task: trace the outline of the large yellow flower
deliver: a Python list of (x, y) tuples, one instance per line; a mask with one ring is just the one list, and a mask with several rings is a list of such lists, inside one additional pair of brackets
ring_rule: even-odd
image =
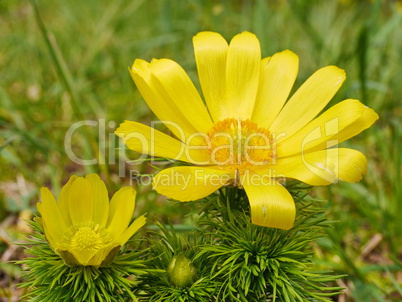
[(259, 225), (284, 229), (292, 228), (295, 216), (295, 206), (292, 196), (278, 180), (284, 177), (296, 179), (311, 185), (328, 185), (339, 179), (348, 182), (358, 182), (366, 170), (366, 157), (356, 150), (344, 148), (330, 148), (370, 127), (378, 117), (376, 113), (356, 100), (348, 99), (332, 107), (317, 117), (341, 86), (346, 77), (344, 71), (334, 66), (327, 66), (317, 71), (287, 100), (298, 73), (298, 57), (288, 49), (261, 60), (259, 41), (253, 33), (244, 32), (234, 37), (229, 46), (221, 35), (211, 32), (201, 32), (193, 38), (197, 68), (205, 104), (185, 71), (174, 61), (167, 59), (153, 60), (149, 63), (137, 58), (130, 70), (133, 79), (149, 107), (171, 132), (175, 138), (136, 122), (126, 121), (115, 131), (130, 149), (141, 153), (183, 161), (193, 165), (189, 166), (174, 167), (163, 170), (155, 176), (153, 186), (159, 193), (181, 201), (188, 201), (202, 198), (212, 193), (224, 185), (230, 184), (244, 188), (250, 203), (252, 222)]
[(145, 224), (146, 219), (144, 215), (139, 217), (129, 226), (135, 206), (135, 190), (130, 187), (123, 187), (114, 195), (110, 202), (105, 184), (96, 174), (91, 174), (84, 177), (72, 176), (68, 183), (63, 187), (57, 203), (51, 192), (46, 188), (41, 188), (41, 202), (37, 203), (37, 207), (41, 215), (41, 222), (47, 239), (54, 251), (60, 255), (68, 265), (102, 266), (110, 263), (123, 245), (128, 241), (137, 230)]

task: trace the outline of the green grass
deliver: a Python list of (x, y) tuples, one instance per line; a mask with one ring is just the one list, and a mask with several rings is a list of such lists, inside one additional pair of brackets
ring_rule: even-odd
[[(38, 16), (30, 1), (2, 0), (0, 4), (0, 203), (0, 230), (5, 230), (8, 236), (0, 235), (0, 254), (10, 250), (12, 241), (21, 239), (21, 227), (14, 222), (27, 208), (33, 211), (40, 186), (49, 186), (56, 194), (71, 174), (101, 173), (111, 191), (130, 181), (128, 177), (118, 177), (119, 165), (110, 154), (117, 155), (118, 140), (112, 134), (115, 128), (107, 126), (110, 121), (117, 124), (126, 119), (149, 123), (154, 117), (137, 91), (126, 69), (135, 58), (151, 59), (165, 57), (178, 61), (196, 81), (196, 72), (191, 39), (198, 31), (209, 30), (220, 32), (227, 39), (244, 30), (252, 31), (260, 38), (263, 56), (267, 56), (284, 49), (291, 49), (300, 56), (300, 70), (296, 87), (318, 68), (332, 64), (345, 69), (349, 77), (330, 105), (346, 98), (356, 98), (377, 111), (381, 118), (373, 127), (344, 144), (366, 153), (369, 163), (368, 172), (363, 181), (357, 184), (338, 183), (329, 187), (314, 189), (315, 196), (328, 200), (327, 207), (330, 217), (338, 222), (327, 238), (317, 243), (317, 265), (350, 276), (343, 279), (347, 301), (397, 301), (401, 299), (402, 261), (402, 225), (400, 218), (402, 211), (402, 145), (402, 71), (402, 9), (398, 11), (396, 1), (299, 1), (205, 1), (199, 0), (177, 1), (139, 1), (71, 0), (37, 1)], [(187, 224), (188, 207), (169, 205), (147, 187), (141, 187), (138, 208), (158, 217), (171, 217), (176, 224)], [(73, 137), (74, 153), (85, 159), (97, 158), (101, 163), (85, 166), (74, 164), (66, 155), (64, 147), (65, 133), (72, 124), (84, 119), (97, 121), (104, 119), (106, 127), (99, 134), (99, 127), (80, 127)], [(0, 292), (0, 298), (13, 295), (8, 276), (18, 278), (8, 266), (0, 266), (0, 284), (7, 289)], [(151, 171), (147, 165), (141, 165), (133, 167), (143, 172)], [(16, 251), (8, 261), (21, 256)]]

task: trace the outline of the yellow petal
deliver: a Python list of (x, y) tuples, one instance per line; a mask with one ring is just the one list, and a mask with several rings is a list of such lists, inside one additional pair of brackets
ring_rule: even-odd
[[(336, 148), (332, 149), (327, 149), (327, 157), (333, 161), (335, 165), (335, 171), (338, 180), (345, 181), (350, 183), (354, 183), (360, 181), (363, 175), (365, 175), (367, 170), (367, 160), (365, 156), (360, 152), (356, 150), (344, 148)], [(310, 159), (307, 157), (308, 161)]]
[(79, 250), (71, 249), (69, 251), (79, 263), (85, 266), (88, 265), (91, 258), (94, 257), (97, 252), (95, 250), (91, 249), (83, 249)]
[(154, 177), (153, 184), (153, 188), (159, 193), (168, 197), (181, 201), (191, 201), (200, 199), (211, 194), (227, 183), (229, 180), (234, 178), (233, 172), (223, 170), (218, 168), (210, 167), (180, 166), (182, 167), (175, 167), (163, 170)]
[(68, 229), (63, 219), (58, 206), (52, 193), (47, 188), (43, 187), (41, 190), (41, 203), (37, 203), (37, 207), (41, 215), (45, 233), (46, 236), (54, 249), (58, 249), (59, 245), (58, 243)]
[(327, 66), (317, 71), (300, 87), (283, 108), (269, 129), (274, 134), (284, 133), (289, 136), (296, 132), (304, 126), (314, 118), (328, 103), (339, 89), (346, 78), (345, 71), (335, 66)]
[(260, 45), (257, 37), (253, 34), (248, 32), (244, 32), (237, 35), (232, 39), (228, 49), (226, 71), (226, 84), (227, 94), (225, 107), (227, 110), (227, 118), (240, 118), (244, 120), (251, 118), (257, 92), (259, 81), (259, 77), (261, 56)]
[(168, 99), (162, 95), (160, 91), (155, 91), (151, 86), (151, 81), (154, 81), (154, 76), (152, 76), (149, 66), (150, 63), (140, 59), (136, 59), (131, 69), (129, 69), (131, 75), (142, 96), (150, 108), (155, 114), (166, 126), (174, 135), (180, 139), (185, 139), (185, 135), (192, 132), (194, 129), (188, 120), (179, 114), (174, 106), (171, 106)]
[(108, 218), (109, 208), (109, 199), (107, 189), (105, 184), (97, 174), (91, 174), (86, 176), (86, 180), (88, 180), (92, 187), (93, 191), (93, 200), (94, 204), (93, 209), (93, 221), (101, 226), (105, 226)]
[[(57, 240), (57, 238), (54, 238), (52, 234), (52, 232), (48, 231), (46, 232), (45, 233), (45, 237), (46, 239), (49, 243), (53, 250), (55, 250), (55, 251), (61, 248), (63, 248), (63, 246), (60, 240)], [(44, 225), (45, 227), (45, 224)]]
[(260, 182), (256, 179), (253, 181), (246, 181), (242, 180), (242, 184), (245, 190), (249, 200), (251, 212), (252, 223), (257, 225), (287, 230), (293, 226), (296, 212), (294, 201), (290, 193), (282, 185), (277, 184), (271, 179), (271, 184), (267, 184), (262, 181)]
[(125, 120), (115, 132), (115, 134), (123, 138), (123, 141), (129, 149), (133, 150), (142, 154), (148, 154), (152, 156), (166, 158), (183, 161), (196, 164), (205, 164), (209, 163), (210, 156), (205, 147), (188, 146), (177, 140), (155, 129), (139, 123)]
[(277, 153), (278, 157), (282, 157), (291, 156), (303, 152), (310, 152), (325, 149), (340, 143), (356, 135), (369, 127), (378, 119), (378, 115), (371, 109), (365, 106), (357, 100), (349, 99), (337, 104), (326, 111), (317, 118), (312, 121), (295, 134), (289, 137), (286, 136), (277, 141)]
[(115, 242), (127, 228), (133, 214), (135, 207), (135, 201), (136, 191), (131, 187), (127, 186), (122, 188), (114, 194), (110, 203), (109, 215), (107, 224), (107, 228), (111, 237)]
[(270, 126), (277, 116), (285, 103), (289, 95), (298, 73), (299, 60), (297, 55), (288, 50), (286, 50), (275, 54), (270, 58), (266, 58), (262, 60), (261, 65), (260, 78), (258, 91), (256, 101), (253, 112), (252, 121), (257, 123), (260, 127), (267, 128)]
[[(112, 249), (116, 248), (117, 250), (117, 246), (111, 245), (112, 246), (108, 246), (100, 250), (88, 261), (87, 265), (89, 265), (99, 267), (112, 250)], [(118, 252), (120, 249), (120, 248), (116, 251)]]
[(210, 113), (214, 121), (223, 120), (226, 116), (225, 99), (226, 101), (226, 64), (228, 45), (225, 39), (220, 34), (212, 32), (200, 32), (193, 38), (193, 42), (198, 74), (203, 93)]
[(145, 215), (143, 215), (139, 217), (128, 227), (117, 241), (118, 244), (122, 246), (144, 225), (145, 225), (146, 221), (146, 219)]
[(194, 128), (192, 133), (203, 132), (207, 132), (212, 126), (212, 122), (209, 114), (197, 90), (185, 71), (174, 61), (166, 59), (161, 59), (159, 60), (153, 60), (150, 65), (151, 72), (156, 77), (157, 81), (151, 82), (153, 90), (161, 91), (165, 91), (168, 98), (170, 106), (176, 108), (176, 115), (180, 114), (189, 120)]
[(68, 201), (68, 197), (72, 183), (77, 179), (77, 176), (73, 175), (74, 176), (71, 176), (69, 180), (63, 187), (61, 191), (60, 195), (58, 199), (58, 205), (62, 216), (67, 226), (73, 225), (72, 224), (69, 211)]
[(361, 180), (367, 169), (367, 161), (364, 155), (360, 152), (352, 149), (342, 148), (332, 148), (334, 149), (323, 150), (278, 160), (276, 165), (271, 165), (266, 168), (259, 171), (259, 174), (267, 173), (272, 176), (268, 170), (275, 171), (275, 177), (286, 177), (296, 179), (311, 185), (319, 186), (322, 185), (328, 185), (340, 180), (353, 183)]
[[(163, 87), (161, 83), (151, 71), (151, 65), (157, 65), (157, 60), (154, 60), (151, 64), (143, 60), (137, 59), (130, 70), (131, 75), (141, 94), (150, 108), (155, 114), (161, 122), (163, 122), (176, 137), (183, 141), (193, 133), (198, 132), (191, 120), (192, 116), (184, 116), (181, 111), (176, 105), (179, 100), (172, 100), (167, 91)], [(205, 105), (204, 107), (205, 112), (206, 110)]]
[(93, 208), (94, 204), (93, 197), (93, 190), (91, 185), (89, 181), (79, 176), (72, 184), (70, 188), (70, 192), (68, 195), (68, 203), (71, 220), (73, 224), (77, 224), (84, 223), (92, 221), (93, 215)]

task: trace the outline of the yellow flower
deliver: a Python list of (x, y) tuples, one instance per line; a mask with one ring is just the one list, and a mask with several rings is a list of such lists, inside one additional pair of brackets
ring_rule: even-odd
[(252, 223), (259, 225), (283, 229), (292, 228), (295, 217), (295, 205), (292, 197), (279, 180), (285, 177), (299, 180), (312, 185), (327, 185), (339, 180), (350, 182), (359, 181), (366, 170), (366, 157), (356, 150), (344, 148), (329, 148), (356, 135), (373, 124), (379, 118), (376, 113), (356, 100), (348, 99), (336, 105), (319, 115), (341, 86), (346, 77), (344, 71), (332, 65), (317, 70), (287, 101), (298, 72), (298, 56), (287, 49), (262, 60), (258, 38), (254, 34), (246, 32), (236, 35), (228, 45), (221, 35), (211, 32), (201, 32), (193, 38), (197, 68), (205, 104), (185, 71), (174, 61), (167, 59), (153, 60), (149, 63), (140, 59), (135, 60), (130, 72), (140, 92), (151, 109), (176, 138), (136, 122), (126, 121), (115, 131), (130, 149), (145, 154), (183, 161), (193, 165), (164, 169), (155, 176), (153, 186), (159, 193), (181, 201), (197, 200), (210, 194), (225, 185), (236, 185), (244, 189), (249, 199)]
[(41, 215), (41, 222), (45, 235), (53, 250), (61, 256), (68, 265), (89, 265), (97, 267), (106, 265), (110, 263), (123, 245), (130, 239), (135, 232), (145, 224), (146, 219), (144, 215), (139, 217), (129, 226), (135, 207), (135, 190), (130, 187), (123, 187), (115, 194), (109, 203), (108, 193), (104, 183), (97, 174), (91, 174), (84, 177), (72, 176), (68, 183), (63, 187), (57, 203), (51, 192), (46, 188), (41, 188), (41, 202), (37, 203), (37, 207)]

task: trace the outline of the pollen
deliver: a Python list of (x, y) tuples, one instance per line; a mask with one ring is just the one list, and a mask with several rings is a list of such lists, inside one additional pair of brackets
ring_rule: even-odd
[(101, 249), (107, 245), (111, 240), (110, 236), (107, 230), (101, 227), (97, 224), (91, 223), (76, 225), (72, 226), (67, 235), (63, 240), (69, 248), (77, 252), (88, 251), (95, 252)]
[(254, 122), (247, 120), (243, 121), (239, 119), (230, 118), (215, 123), (208, 132), (205, 138), (205, 144), (211, 156), (211, 161), (215, 164), (224, 168), (236, 170), (241, 174), (247, 169), (255, 166), (259, 166), (269, 164), (275, 156), (273, 145), (273, 140), (269, 130), (260, 127)]
[(73, 236), (71, 242), (71, 244), (80, 250), (89, 249), (94, 249), (101, 244), (100, 235), (92, 229), (88, 227), (81, 227)]

